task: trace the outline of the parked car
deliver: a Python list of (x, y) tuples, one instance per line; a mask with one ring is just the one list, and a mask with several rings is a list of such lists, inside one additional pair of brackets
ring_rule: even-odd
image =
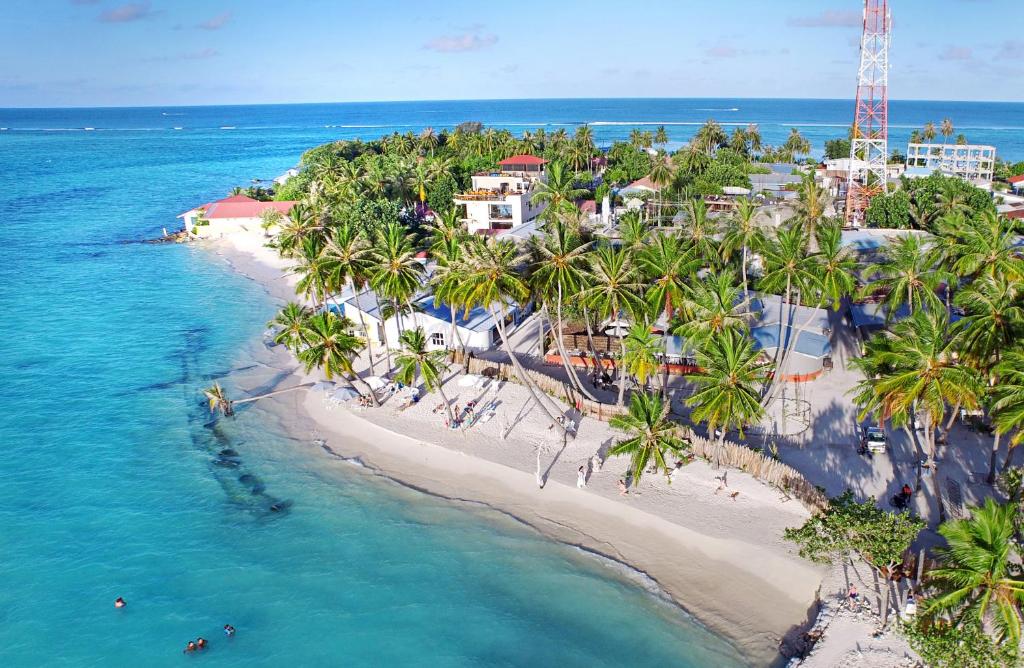
[(885, 453), (887, 449), (887, 438), (884, 429), (877, 427), (861, 427), (861, 451), (868, 453)]

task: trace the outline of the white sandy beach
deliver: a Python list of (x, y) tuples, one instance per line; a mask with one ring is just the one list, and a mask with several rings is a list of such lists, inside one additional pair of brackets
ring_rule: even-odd
[[(440, 398), (430, 394), (408, 409), (399, 410), (399, 399), (391, 399), (383, 407), (360, 410), (351, 405), (329, 406), (320, 392), (298, 392), (273, 400), (298, 439), (322, 439), (331, 453), (357, 458), (384, 475), (438, 496), (486, 505), (513, 516), (554, 539), (585, 548), (627, 564), (649, 575), (679, 604), (715, 632), (731, 640), (756, 666), (779, 663), (778, 645), (785, 634), (798, 634), (816, 614), (816, 599), (824, 578), (830, 587), (835, 575), (798, 557), (794, 547), (781, 539), (784, 528), (801, 524), (810, 514), (799, 502), (737, 470), (715, 470), (700, 460), (685, 466), (669, 485), (663, 476), (648, 475), (624, 497), (616, 487), (629, 461), (613, 457), (589, 477), (586, 489), (576, 489), (577, 470), (617, 437), (606, 423), (588, 419), (580, 425), (578, 437), (565, 445), (536, 408), (530, 408), (527, 390), (511, 382), (479, 389), (459, 387), (454, 374), (446, 386), (449, 399), (464, 406), (468, 400), (499, 402), (496, 418), (463, 432), (445, 429), (442, 414), (432, 412)], [(253, 234), (214, 242), (215, 249), (239, 272), (261, 283), (276, 298), (293, 299), (294, 276), (281, 277), (286, 265)], [(296, 377), (281, 384), (307, 380), (289, 354), (279, 348), (271, 352), (273, 371), (296, 370)], [(849, 641), (856, 650), (857, 631), (840, 634), (828, 656), (848, 658)], [(535, 481), (537, 447), (548, 477), (543, 491)], [(885, 666), (897, 655), (886, 652), (875, 661), (858, 664)], [(255, 379), (250, 387), (242, 384), (236, 389), (243, 393), (259, 385)], [(515, 421), (515, 427), (506, 441), (501, 434)]]

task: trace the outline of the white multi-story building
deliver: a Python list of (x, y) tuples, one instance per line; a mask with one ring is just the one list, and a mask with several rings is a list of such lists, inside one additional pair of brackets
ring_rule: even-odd
[(470, 233), (497, 234), (503, 231), (515, 229), (536, 218), (545, 208), (543, 204), (535, 204), (531, 200), (536, 184), (545, 180), (545, 168), (546, 160), (532, 155), (517, 155), (498, 162), (498, 170), (479, 173), (472, 177), (472, 191), (454, 196), (455, 204), (465, 208), (464, 218)]
[(937, 171), (945, 175), (958, 177), (981, 187), (990, 187), (992, 182), (996, 151), (995, 147), (986, 145), (932, 144), (909, 143), (908, 148), (905, 174), (909, 177), (925, 177)]

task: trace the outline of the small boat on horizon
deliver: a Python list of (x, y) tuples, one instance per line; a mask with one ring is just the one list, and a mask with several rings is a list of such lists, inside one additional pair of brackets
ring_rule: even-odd
[(236, 129), (236, 126), (221, 126), (220, 129), (225, 130), (231, 130)]

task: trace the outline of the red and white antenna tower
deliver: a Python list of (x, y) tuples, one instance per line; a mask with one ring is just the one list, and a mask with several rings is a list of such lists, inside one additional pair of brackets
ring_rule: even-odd
[(888, 53), (890, 42), (891, 20), (886, 0), (865, 0), (855, 116), (851, 141), (850, 169), (847, 187), (846, 223), (855, 226), (861, 225), (871, 198), (877, 194), (887, 192), (886, 178), (888, 114)]

